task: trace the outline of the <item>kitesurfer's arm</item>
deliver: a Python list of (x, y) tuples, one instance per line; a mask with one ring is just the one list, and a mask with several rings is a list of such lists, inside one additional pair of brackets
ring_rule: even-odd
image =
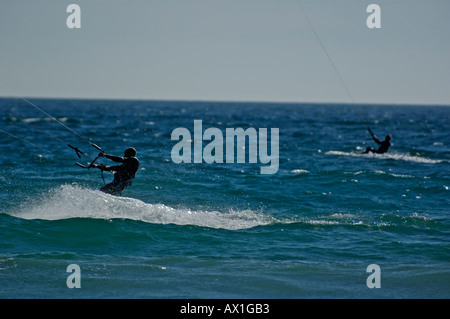
[(369, 127), (368, 130), (372, 137), (374, 141), (378, 144), (382, 144), (382, 143), (374, 134)]
[(123, 163), (125, 162), (125, 159), (124, 158), (119, 156), (109, 155), (103, 152), (102, 151), (99, 155), (99, 156), (108, 158), (109, 159), (116, 162)]

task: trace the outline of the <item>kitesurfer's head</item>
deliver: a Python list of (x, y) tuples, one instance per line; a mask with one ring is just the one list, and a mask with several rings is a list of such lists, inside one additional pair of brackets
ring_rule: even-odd
[(135, 157), (137, 153), (135, 149), (132, 147), (128, 148), (127, 148), (124, 153), (124, 157)]
[(389, 133), (388, 135), (386, 135), (385, 139), (387, 140), (385, 141), (390, 141), (392, 137), (391, 133), (390, 135)]

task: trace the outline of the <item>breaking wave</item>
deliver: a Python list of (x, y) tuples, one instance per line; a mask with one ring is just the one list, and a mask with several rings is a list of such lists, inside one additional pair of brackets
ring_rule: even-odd
[(40, 201), (24, 204), (20, 211), (11, 215), (24, 219), (59, 220), (73, 218), (118, 219), (127, 219), (157, 224), (193, 225), (197, 226), (233, 230), (246, 229), (276, 223), (281, 221), (268, 215), (250, 210), (221, 212), (217, 211), (196, 210), (177, 208), (173, 208), (163, 204), (150, 204), (134, 198), (118, 197), (103, 193), (97, 190), (88, 189), (77, 186), (65, 185), (53, 190)]
[(366, 158), (370, 158), (395, 160), (413, 162), (419, 163), (434, 164), (445, 162), (447, 160), (424, 158), (426, 157), (413, 156), (406, 154), (391, 153), (379, 154), (370, 153), (366, 154), (352, 152), (332, 151), (328, 151), (324, 154), (329, 155), (346, 156)]

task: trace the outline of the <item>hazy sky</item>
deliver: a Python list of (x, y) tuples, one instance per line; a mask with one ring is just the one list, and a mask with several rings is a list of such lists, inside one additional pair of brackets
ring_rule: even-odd
[[(348, 94), (310, 26), (307, 22), (296, 0), (30, 0), (0, 0), (0, 96), (197, 100), (308, 102), (352, 102)], [(357, 103), (387, 103), (450, 104), (450, 0), (299, 0), (339, 72)], [(70, 29), (66, 26), (67, 6), (73, 2), (81, 7), (81, 29)], [(373, 2), (381, 6), (381, 29), (368, 29), (366, 7)]]

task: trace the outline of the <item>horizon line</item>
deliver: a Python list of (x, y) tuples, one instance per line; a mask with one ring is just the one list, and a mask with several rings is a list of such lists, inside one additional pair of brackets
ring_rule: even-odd
[(176, 102), (199, 103), (215, 103), (234, 104), (238, 103), (247, 104), (296, 104), (300, 105), (315, 104), (348, 105), (359, 106), (373, 106), (377, 105), (384, 106), (435, 106), (450, 107), (450, 103), (431, 103), (409, 102), (362, 102), (360, 103), (351, 101), (345, 102), (319, 101), (273, 101), (251, 100), (231, 100), (219, 99), (215, 100), (207, 99), (190, 99), (174, 98), (170, 99), (162, 98), (118, 98), (96, 97), (66, 97), (22, 96), (0, 96), (0, 99), (17, 99), (22, 100), (26, 99), (35, 100), (80, 100), (103, 101), (136, 101), (159, 102)]

